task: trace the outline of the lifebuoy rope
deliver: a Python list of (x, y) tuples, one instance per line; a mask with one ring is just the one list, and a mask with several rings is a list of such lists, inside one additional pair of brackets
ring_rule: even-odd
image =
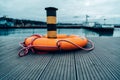
[(59, 42), (66, 42), (70, 43), (75, 46), (79, 48), (84, 50), (89, 51), (94, 49), (94, 43), (90, 40), (88, 40), (89, 44), (90, 42), (92, 47), (90, 48), (84, 48), (70, 41), (66, 40), (58, 40), (56, 44), (58, 45), (56, 46), (60, 46)]
[[(31, 50), (34, 54), (35, 52), (35, 51), (33, 47), (41, 47), (54, 48), (59, 48), (57, 49), (61, 50), (60, 46), (60, 42), (67, 42), (79, 48), (84, 50), (89, 51), (94, 49), (94, 43), (90, 40), (87, 41), (91, 44), (91, 47), (89, 48), (84, 48), (70, 41), (66, 40), (59, 40), (56, 42), (56, 46), (46, 46), (36, 45), (32, 45), (32, 44), (34, 41), (35, 40), (38, 38), (34, 38), (36, 39), (33, 39), (29, 45), (27, 47), (24, 42), (22, 43), (20, 43), (20, 44), (22, 48), (19, 52), (18, 54), (21, 58), (22, 57), (28, 54), (29, 50)], [(46, 52), (39, 52), (42, 53), (48, 53)], [(41, 37), (41, 36), (40, 35), (40, 37)]]

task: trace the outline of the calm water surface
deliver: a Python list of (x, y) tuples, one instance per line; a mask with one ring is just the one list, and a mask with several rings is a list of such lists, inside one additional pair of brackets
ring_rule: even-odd
[[(102, 32), (98, 32), (85, 29), (57, 29), (57, 33), (60, 34), (69, 34), (67, 35), (72, 34), (79, 35), (89, 37), (108, 37), (106, 36), (113, 37), (120, 37), (120, 28), (115, 28), (113, 32), (104, 31)], [(47, 29), (0, 29), (0, 37), (27, 37), (34, 34), (39, 34), (43, 35), (47, 33)]]

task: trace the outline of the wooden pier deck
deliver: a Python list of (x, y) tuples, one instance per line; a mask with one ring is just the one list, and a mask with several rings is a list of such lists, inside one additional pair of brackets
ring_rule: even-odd
[(98, 37), (88, 38), (91, 39), (95, 44), (95, 48), (93, 51), (89, 51), (89, 52), (81, 50), (73, 51), (59, 52), (44, 54), (39, 55), (37, 54), (28, 54), (27, 56), (23, 57), (19, 57), (18, 54), (20, 47), (18, 43), (24, 40), (22, 39), (24, 38), (17, 38), (13, 37), (9, 38), (2, 37), (1, 39), (0, 37), (0, 80), (120, 80), (120, 38), (110, 37)]

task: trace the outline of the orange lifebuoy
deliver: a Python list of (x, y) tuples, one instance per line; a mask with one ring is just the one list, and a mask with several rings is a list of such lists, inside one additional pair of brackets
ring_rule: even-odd
[(45, 35), (41, 37), (42, 36), (34, 35), (29, 37), (24, 40), (26, 41), (24, 41), (26, 46), (32, 45), (34, 49), (44, 51), (56, 51), (60, 49), (63, 50), (73, 50), (78, 49), (80, 48), (72, 44), (71, 43), (71, 42), (81, 47), (85, 47), (83, 46), (87, 45), (88, 41), (87, 38), (74, 35), (59, 34), (58, 34), (56, 39), (47, 38), (47, 36)]

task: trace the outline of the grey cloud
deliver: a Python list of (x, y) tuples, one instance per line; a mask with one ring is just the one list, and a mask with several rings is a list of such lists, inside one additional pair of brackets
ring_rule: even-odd
[[(45, 21), (46, 19), (46, 11), (43, 9), (46, 7), (53, 6), (51, 7), (56, 7), (60, 10), (57, 11), (58, 21), (59, 22), (83, 22), (85, 20), (85, 16), (86, 14), (90, 15), (90, 20), (102, 22), (103, 16), (107, 18), (108, 18), (109, 23), (120, 23), (120, 22), (116, 21), (119, 20), (120, 19), (117, 19), (120, 14), (120, 9), (119, 11), (120, 4), (120, 0), (1, 0), (0, 3), (0, 16), (7, 15), (8, 15), (8, 17), (18, 18), (23, 19), (27, 19), (38, 20)], [(80, 16), (77, 18), (73, 17), (75, 16)], [(113, 20), (117, 20), (115, 21), (111, 21)], [(117, 17), (114, 16), (117, 15)]]

